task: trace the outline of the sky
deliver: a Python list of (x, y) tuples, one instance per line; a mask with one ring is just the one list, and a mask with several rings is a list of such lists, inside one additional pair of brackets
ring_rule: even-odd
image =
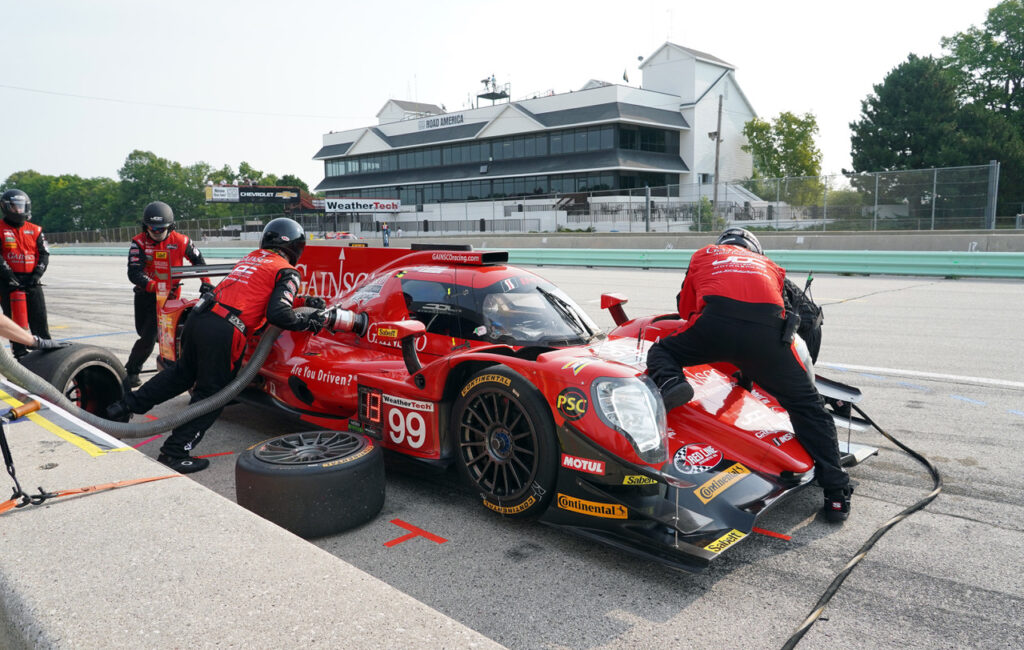
[(820, 131), (816, 141), (823, 155), (823, 174), (850, 168), (849, 123), (859, 119), (861, 103), (885, 75), (911, 55), (941, 55), (940, 39), (982, 24), (997, 0), (858, 0), (693, 1), (457, 0), (418, 1), (280, 0), (172, 0), (0, 0), (0, 183), (15, 171), (115, 178), (131, 150), (142, 149), (187, 166), (202, 161), (216, 168), (246, 162), (265, 173), (298, 175), (312, 188), (323, 179), (323, 163), (312, 160), (326, 133), (377, 124), (376, 114), (390, 98), (444, 105), (449, 112), (465, 108), (489, 75), (510, 86), (513, 100), (548, 91), (569, 92), (595, 79), (640, 86), (639, 56), (650, 56), (666, 41), (712, 54), (736, 67), (735, 77), (760, 118), (770, 120), (783, 111), (815, 114)]

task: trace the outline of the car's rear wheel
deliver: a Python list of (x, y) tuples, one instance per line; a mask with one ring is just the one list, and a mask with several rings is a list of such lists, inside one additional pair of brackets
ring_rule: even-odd
[(68, 399), (84, 410), (97, 415), (103, 415), (107, 407), (123, 395), (123, 380), (126, 374), (123, 364), (109, 351), (97, 346), (75, 344), (64, 348), (32, 352), (21, 359), (22, 365), (52, 385)]
[(236, 502), (254, 513), (304, 538), (319, 537), (347, 530), (372, 519), (382, 508), (385, 496), (385, 473), (381, 448), (366, 436), (342, 431), (314, 431), (286, 435), (267, 440), (249, 448), (238, 457), (236, 464)]
[(500, 514), (517, 517), (538, 516), (551, 500), (557, 474), (557, 445), (554, 426), (549, 407), (540, 392), (522, 376), (507, 367), (499, 366), (479, 371), (467, 381), (454, 405), (452, 423), (457, 449), (457, 463), (460, 473), (479, 493), (486, 507)]

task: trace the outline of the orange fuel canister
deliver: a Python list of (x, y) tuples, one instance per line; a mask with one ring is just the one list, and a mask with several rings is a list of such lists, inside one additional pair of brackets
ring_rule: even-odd
[(12, 291), (10, 294), (11, 316), (13, 321), (23, 328), (29, 330), (26, 293), (23, 291)]

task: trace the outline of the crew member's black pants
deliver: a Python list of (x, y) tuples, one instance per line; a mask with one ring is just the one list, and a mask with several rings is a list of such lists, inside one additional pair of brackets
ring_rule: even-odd
[(133, 346), (125, 366), (128, 374), (139, 374), (143, 366), (152, 353), (157, 339), (156, 293), (135, 290), (134, 299), (134, 312), (135, 328), (139, 337)]
[[(24, 290), (26, 294), (26, 303), (29, 327), (31, 333), (42, 338), (51, 338), (48, 328), (48, 322), (42, 285), (36, 284)], [(10, 298), (11, 289), (5, 288), (0, 291), (0, 304), (5, 315), (12, 318)], [(12, 352), (16, 358), (23, 356), (28, 352), (27, 348), (22, 344), (11, 342)]]
[(797, 438), (814, 461), (818, 483), (828, 491), (848, 486), (849, 478), (840, 463), (836, 430), (833, 419), (824, 408), (823, 401), (790, 345), (781, 341), (782, 328), (725, 317), (704, 312), (691, 327), (677, 335), (663, 339), (651, 347), (647, 359), (648, 373), (659, 387), (674, 377), (686, 381), (680, 368), (714, 362), (728, 362), (738, 367), (746, 377), (755, 382), (777, 399), (788, 412)]
[[(145, 413), (155, 405), (168, 400), (194, 387), (190, 402), (191, 404), (216, 394), (236, 377), (244, 346), (232, 345), (241, 334), (226, 320), (210, 312), (189, 317), (182, 335), (182, 350), (178, 361), (155, 376), (135, 391), (126, 394), (125, 401), (130, 410), (136, 413)], [(173, 458), (185, 457), (201, 441), (205, 432), (219, 416), (223, 409), (216, 409), (174, 429), (161, 448), (161, 453)]]

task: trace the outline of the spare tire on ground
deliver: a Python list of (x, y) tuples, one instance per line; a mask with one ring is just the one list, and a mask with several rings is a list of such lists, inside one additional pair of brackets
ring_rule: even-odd
[(336, 431), (315, 431), (289, 434), (267, 440), (249, 448), (237, 458), (235, 475), (237, 503), (264, 518), (304, 538), (319, 537), (347, 530), (372, 519), (382, 508), (385, 496), (385, 476), (382, 449), (372, 439), (360, 434)]
[(65, 348), (35, 351), (21, 358), (20, 363), (26, 368), (51, 384), (71, 401), (84, 410), (97, 415), (103, 415), (107, 406), (123, 396), (123, 382), (126, 372), (120, 361), (107, 349), (91, 345), (73, 344)]

